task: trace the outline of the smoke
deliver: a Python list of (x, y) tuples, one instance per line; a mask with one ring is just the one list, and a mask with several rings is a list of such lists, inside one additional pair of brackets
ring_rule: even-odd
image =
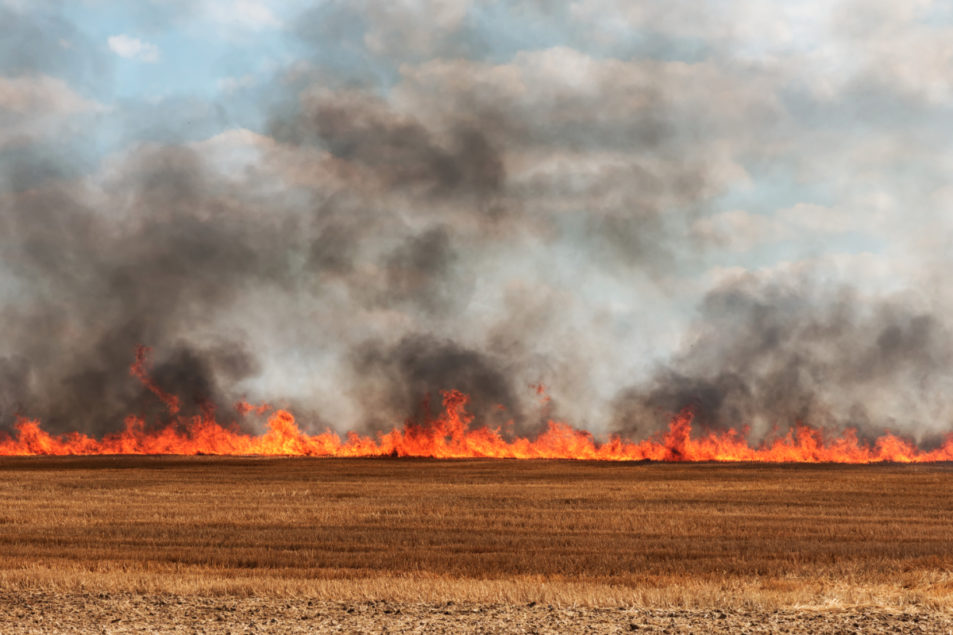
[(871, 437), (890, 429), (936, 441), (953, 415), (946, 398), (952, 379), (948, 370), (953, 359), (953, 341), (948, 326), (908, 294), (892, 298), (866, 297), (849, 287), (821, 283), (816, 275), (798, 275), (775, 280), (744, 276), (725, 283), (709, 292), (700, 305), (693, 334), (674, 358), (658, 367), (650, 379), (622, 390), (615, 400), (617, 428), (626, 435), (641, 436), (655, 428), (661, 416), (690, 406), (701, 425), (717, 429), (749, 427), (752, 438), (783, 430), (796, 422), (839, 429), (850, 426)]
[(159, 352), (154, 376), (166, 391), (181, 395), (194, 409), (205, 402), (222, 402), (225, 392), (218, 381), (234, 381), (254, 374), (257, 366), (238, 333), (221, 332), (214, 338), (189, 342), (189, 334), (234, 298), (246, 284), (288, 284), (293, 272), (287, 252), (304, 249), (293, 233), (275, 226), (228, 198), (227, 187), (209, 175), (194, 152), (180, 147), (144, 151), (103, 202), (79, 185), (52, 185), (42, 188), (8, 192), (0, 203), (0, 221), (4, 260), (22, 290), (22, 300), (4, 306), (5, 344), (17, 351), (4, 362), (22, 369), (21, 380), (3, 385), (5, 403), (18, 403), (22, 412), (43, 417), (53, 428), (100, 432), (115, 427), (129, 412), (142, 412), (149, 400), (141, 387), (125, 379), (119, 370), (128, 367), (138, 344), (153, 344)]
[(278, 140), (294, 143), (308, 142), (317, 144), (341, 160), (372, 175), (381, 186), (392, 189), (405, 188), (436, 196), (452, 196), (475, 197), (479, 202), (499, 192), (505, 177), (502, 159), (483, 131), (488, 127), (485, 122), (472, 126), (460, 125), (446, 132), (442, 139), (410, 114), (396, 112), (378, 97), (351, 89), (335, 93), (306, 96), (299, 112), (290, 120), (276, 120), (273, 124), (273, 132)]
[[(185, 416), (213, 406), (221, 414), (242, 398), (293, 408), (306, 428), (379, 428), (432, 416), (444, 389), (467, 391), (479, 422), (533, 431), (547, 415), (603, 433), (607, 425), (634, 437), (655, 430), (686, 405), (709, 427), (749, 426), (755, 437), (798, 422), (940, 434), (950, 417), (941, 397), (948, 388), (949, 329), (938, 301), (864, 293), (847, 278), (832, 285), (823, 271), (788, 280), (739, 277), (707, 291), (679, 349), (675, 343), (710, 267), (751, 265), (780, 242), (838, 231), (833, 207), (806, 205), (782, 218), (759, 212), (784, 206), (791, 193), (828, 166), (861, 165), (866, 171), (861, 186), (829, 179), (815, 189), (866, 210), (899, 207), (878, 163), (892, 144), (838, 156), (837, 136), (810, 137), (796, 126), (798, 116), (818, 128), (830, 103), (851, 114), (838, 92), (849, 80), (816, 86), (793, 70), (807, 61), (767, 45), (767, 61), (750, 61), (763, 47), (738, 45), (750, 24), (727, 30), (713, 15), (692, 23), (693, 10), (627, 12), (628, 19), (654, 21), (637, 46), (588, 33), (602, 1), (561, 6), (547, 22), (579, 20), (524, 51), (468, 3), (328, 2), (282, 23), (298, 58), (251, 78), (228, 78), (214, 99), (188, 94), (115, 98), (116, 62), (54, 3), (45, 11), (0, 9), (0, 109), (0, 427), (22, 414), (40, 418), (51, 431), (110, 432), (130, 413), (157, 420), (167, 415), (152, 393), (125, 372), (140, 344), (153, 349), (151, 375), (162, 390), (179, 396)], [(207, 3), (144, 3), (129, 12), (145, 38), (209, 17)], [(740, 264), (723, 261), (728, 248), (755, 254)], [(540, 414), (538, 383), (553, 397)], [(521, 20), (544, 11), (526, 2)], [(716, 214), (743, 202), (754, 209)]]
[[(464, 270), (455, 249), (456, 234), (442, 212), (475, 213), (494, 223), (494, 200), (506, 181), (501, 158), (479, 130), (465, 127), (440, 135), (367, 93), (347, 90), (314, 98), (305, 94), (291, 113), (275, 113), (273, 127), (280, 146), (268, 142), (242, 175), (223, 170), (208, 144), (144, 143), (110, 161), (98, 174), (68, 180), (57, 168), (39, 174), (33, 162), (14, 159), (5, 171), (6, 185), (0, 197), (0, 253), (12, 292), (2, 308), (5, 327), (0, 358), (0, 418), (7, 425), (19, 414), (40, 417), (51, 430), (101, 434), (116, 429), (128, 413), (141, 414), (152, 420), (163, 418), (163, 404), (124, 372), (140, 344), (153, 348), (152, 376), (161, 389), (180, 398), (185, 416), (213, 407), (224, 413), (244, 393), (238, 386), (258, 378), (271, 352), (264, 342), (251, 342), (238, 306), (277, 296), (291, 310), (272, 321), (250, 324), (254, 330), (275, 330), (282, 319), (312, 348), (323, 332), (342, 332), (342, 341), (319, 344), (337, 357), (341, 385), (353, 377), (355, 396), (368, 383), (381, 387), (379, 410), (359, 396), (367, 418), (341, 425), (389, 425), (415, 415), (416, 403), (453, 387), (472, 390), (476, 402), (520, 411), (500, 372), (484, 356), (449, 341), (415, 355), (409, 335), (395, 352), (373, 353), (374, 333), (350, 333), (354, 313), (402, 316), (401, 321), (419, 322), (428, 315), (450, 320), (467, 300), (473, 274)], [(301, 161), (319, 173), (322, 182), (288, 187)], [(309, 307), (331, 301), (340, 293), (344, 304), (312, 324)], [(321, 405), (301, 395), (276, 395), (306, 412), (321, 412)], [(182, 128), (174, 118), (156, 125)], [(448, 371), (455, 361), (464, 367), (455, 373)]]
[(510, 421), (522, 421), (520, 401), (505, 370), (506, 360), (462, 347), (450, 341), (440, 341), (424, 335), (406, 336), (390, 348), (374, 342), (365, 343), (355, 352), (354, 369), (361, 377), (362, 393), (358, 396), (366, 403), (366, 419), (372, 427), (383, 428), (396, 421), (410, 420), (419, 423), (431, 421), (442, 408), (440, 397), (442, 391), (458, 390), (477, 398), (467, 410), (488, 425), (498, 426)]

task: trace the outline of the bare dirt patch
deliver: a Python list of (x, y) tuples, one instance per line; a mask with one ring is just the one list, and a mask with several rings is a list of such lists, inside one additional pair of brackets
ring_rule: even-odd
[(863, 609), (746, 611), (641, 609), (629, 607), (584, 608), (537, 605), (448, 603), (436, 604), (377, 602), (353, 603), (325, 602), (301, 599), (217, 598), (119, 595), (1, 594), (0, 599), (0, 623), (5, 633), (97, 632), (110, 633), (244, 633), (381, 632), (404, 633), (556, 633), (579, 632), (604, 633), (663, 633), (684, 632), (707, 633), (773, 633), (796, 632), (829, 633), (945, 633), (953, 631), (953, 615), (948, 612), (898, 611)]

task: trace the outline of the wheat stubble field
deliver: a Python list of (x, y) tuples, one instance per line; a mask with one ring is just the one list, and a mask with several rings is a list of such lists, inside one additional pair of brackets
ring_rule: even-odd
[(821, 620), (810, 629), (889, 631), (899, 624), (946, 632), (953, 624), (953, 466), (632, 464), (557, 461), (92, 457), (0, 459), (0, 622), (6, 631), (175, 629), (284, 630), (463, 630), (566, 630), (579, 619), (596, 630), (664, 629), (710, 630), (711, 625), (751, 630)]

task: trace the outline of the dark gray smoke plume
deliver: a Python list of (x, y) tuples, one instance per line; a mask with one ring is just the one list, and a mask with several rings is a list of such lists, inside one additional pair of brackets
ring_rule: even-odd
[(649, 381), (624, 389), (615, 400), (618, 431), (631, 436), (642, 436), (680, 409), (691, 407), (699, 424), (714, 429), (749, 427), (755, 439), (775, 431), (783, 431), (796, 422), (835, 428), (850, 426), (872, 437), (887, 430), (914, 431), (921, 437), (948, 429), (949, 408), (944, 397), (950, 382), (948, 369), (953, 361), (953, 340), (947, 326), (908, 297), (869, 300), (850, 288), (826, 286), (801, 277), (767, 283), (748, 276), (710, 291), (700, 307), (694, 335), (671, 361), (661, 365)]
[[(159, 388), (180, 398), (184, 416), (209, 410), (254, 429), (231, 408), (241, 398), (293, 409), (305, 429), (375, 429), (433, 417), (445, 389), (468, 392), (477, 422), (531, 434), (550, 416), (596, 431), (642, 436), (690, 405), (707, 427), (750, 427), (755, 437), (796, 422), (939, 435), (949, 426), (950, 333), (941, 293), (875, 293), (852, 271), (835, 275), (819, 266), (787, 279), (770, 268), (833, 253), (854, 261), (871, 251), (889, 261), (888, 283), (900, 288), (923, 276), (903, 255), (949, 251), (930, 217), (894, 247), (897, 209), (936, 211), (951, 200), (931, 125), (948, 126), (943, 78), (922, 81), (917, 63), (879, 57), (920, 37), (869, 50), (840, 14), (822, 24), (857, 64), (827, 76), (829, 47), (815, 57), (800, 42), (817, 43), (813, 23), (779, 30), (789, 15), (761, 17), (729, 3), (724, 19), (679, 2), (664, 10), (650, 3), (390, 3), (367, 0), (322, 2), (295, 16), (258, 11), (254, 25), (212, 9), (220, 3), (141, 1), (120, 16), (143, 46), (189, 24), (235, 28), (215, 77), (163, 66), (175, 53), (157, 48), (149, 60), (88, 34), (85, 3), (6, 4), (0, 13), (0, 426), (6, 428), (20, 415), (40, 418), (47, 429), (101, 434), (117, 429), (129, 413), (160, 422), (170, 417), (156, 395), (128, 372), (140, 345), (152, 348), (150, 373)], [(211, 85), (200, 91), (165, 87), (174, 70)], [(272, 44), (280, 50), (267, 64), (257, 58)], [(873, 69), (895, 72), (871, 86)], [(877, 226), (880, 244), (857, 225)], [(913, 21), (885, 12), (875, 20)], [(605, 15), (619, 17), (607, 32)], [(726, 276), (734, 268), (758, 273)]]
[[(564, 346), (541, 364), (541, 336), (554, 337), (553, 327), (512, 317), (524, 313), (519, 296), (507, 299), (510, 308), (485, 318), (475, 331), (466, 316), (486, 266), (509, 260), (513, 249), (539, 253), (547, 243), (573, 241), (581, 230), (599, 258), (646, 264), (661, 259), (670, 230), (660, 218), (666, 200), (696, 201), (704, 178), (704, 162), (674, 161), (675, 125), (667, 120), (664, 88), (647, 75), (628, 88), (646, 104), (621, 131), (588, 110), (596, 103), (565, 86), (544, 107), (519, 103), (481, 76), (486, 68), (461, 62), (445, 103), (414, 104), (429, 93), (408, 76), (405, 99), (389, 100), (364, 87), (293, 83), (284, 105), (269, 115), (275, 142), (259, 143), (260, 156), (239, 175), (211, 166), (202, 145), (151, 143), (127, 153), (103, 176), (70, 179), (38, 176), (31, 164), (13, 161), (0, 202), (0, 256), (16, 291), (3, 308), (4, 338), (0, 400), (5, 425), (18, 413), (41, 418), (50, 429), (102, 433), (116, 428), (130, 412), (161, 420), (164, 406), (126, 372), (139, 345), (153, 348), (155, 383), (181, 399), (185, 416), (212, 405), (223, 413), (264, 370), (271, 351), (253, 341), (247, 330), (288, 329), (338, 374), (330, 379), (358, 405), (340, 426), (384, 426), (433, 415), (443, 390), (460, 389), (472, 395), (474, 412), (484, 423), (525, 423), (526, 401), (536, 399), (530, 386), (547, 368), (584, 363), (586, 351)], [(613, 166), (568, 189), (548, 176), (510, 180), (506, 163), (522, 153), (585, 152), (637, 144), (661, 163), (653, 168)], [(603, 208), (582, 223), (546, 209), (549, 196)], [(273, 302), (274, 324), (242, 320), (242, 308), (254, 301)], [(135, 132), (137, 117), (152, 116), (155, 130), (172, 130), (186, 123), (163, 117), (153, 108), (127, 115)], [(314, 414), (323, 411), (298, 390), (296, 395), (265, 395)], [(51, 37), (69, 35), (69, 24), (58, 20), (29, 26)], [(41, 63), (25, 48), (18, 50), (19, 69), (53, 68), (54, 60)], [(96, 68), (94, 55), (77, 67), (80, 74)]]
[(373, 343), (366, 343), (356, 352), (355, 369), (363, 379), (360, 383), (366, 391), (359, 396), (367, 399), (367, 421), (376, 427), (383, 428), (395, 421), (408, 420), (418, 423), (429, 422), (443, 410), (440, 401), (442, 391), (458, 390), (478, 397), (478, 401), (468, 411), (487, 425), (499, 426), (511, 420), (521, 421), (520, 401), (505, 370), (506, 359), (495, 359), (486, 354), (463, 348), (451, 342), (441, 342), (425, 336), (410, 336), (401, 340), (396, 346), (382, 349)]
[(156, 413), (149, 394), (126, 374), (139, 344), (153, 345), (158, 353), (154, 371), (157, 382), (191, 406), (186, 415), (205, 403), (223, 403), (224, 393), (219, 381), (234, 381), (256, 373), (256, 362), (238, 333), (221, 332), (211, 339), (190, 342), (187, 336), (240, 293), (243, 285), (268, 284), (287, 285), (295, 271), (289, 260), (307, 246), (295, 233), (258, 217), (229, 195), (227, 188), (206, 173), (199, 157), (185, 148), (166, 148), (144, 153), (115, 186), (117, 193), (101, 203), (89, 200), (92, 195), (77, 184), (19, 190), (14, 185), (0, 203), (0, 229), (4, 259), (22, 290), (23, 300), (4, 306), (7, 342), (16, 352), (5, 360), (5, 368), (20, 368), (17, 381), (2, 385), (5, 404), (16, 404), (20, 413), (41, 417), (54, 430), (74, 429), (97, 432), (116, 427), (127, 413)]

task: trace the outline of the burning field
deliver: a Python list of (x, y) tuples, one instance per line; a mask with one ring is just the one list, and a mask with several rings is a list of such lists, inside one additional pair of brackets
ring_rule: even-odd
[(120, 630), (524, 630), (950, 630), (953, 625), (953, 284), (953, 116), (953, 19), (943, 2), (686, 0), (100, 0), (83, 2), (0, 0), (0, 631)]
[(403, 629), (407, 631), (510, 630), (744, 630), (883, 631), (914, 626), (942, 631), (953, 625), (953, 478), (949, 442), (929, 451), (890, 434), (865, 442), (852, 430), (836, 436), (804, 426), (754, 447), (740, 431), (694, 432), (690, 410), (676, 417), (658, 438), (636, 442), (614, 437), (598, 443), (591, 434), (554, 421), (533, 439), (474, 424), (464, 393), (447, 391), (440, 415), (372, 435), (304, 434), (289, 412), (239, 402), (235, 415), (267, 417), (267, 432), (256, 435), (217, 422), (211, 405), (199, 416), (182, 416), (179, 397), (165, 391), (150, 373), (148, 350), (141, 347), (129, 372), (166, 411), (154, 422), (130, 415), (123, 430), (98, 439), (80, 434), (50, 435), (35, 421), (21, 419), (0, 446), (0, 617), (23, 632), (194, 628), (298, 631)]
[[(0, 456), (75, 455), (224, 455), (346, 457), (382, 457), (553, 459), (689, 462), (706, 461), (739, 462), (850, 463), (896, 462), (903, 463), (927, 463), (953, 460), (953, 434), (938, 448), (924, 452), (909, 441), (888, 433), (870, 442), (861, 442), (852, 428), (833, 437), (803, 424), (753, 448), (742, 433), (732, 429), (700, 436), (692, 434), (692, 411), (687, 409), (671, 421), (667, 432), (656, 440), (635, 442), (615, 437), (598, 444), (590, 433), (550, 420), (545, 430), (533, 439), (502, 435), (500, 428), (475, 427), (466, 407), (469, 397), (455, 389), (443, 392), (443, 412), (432, 419), (379, 433), (375, 438), (351, 432), (344, 438), (331, 431), (315, 435), (303, 434), (291, 413), (280, 409), (268, 418), (266, 433), (256, 436), (239, 432), (234, 422), (226, 428), (216, 421), (214, 405), (205, 403), (202, 416), (179, 417), (179, 397), (166, 392), (148, 375), (148, 349), (140, 346), (130, 373), (168, 409), (167, 418), (173, 422), (147, 429), (142, 417), (127, 416), (124, 430), (97, 439), (78, 433), (53, 436), (43, 430), (38, 422), (22, 418), (15, 424), (15, 436), (0, 436)], [(262, 415), (272, 409), (269, 405), (254, 406), (241, 401), (235, 409), (242, 416), (252, 412)]]
[[(761, 445), (750, 445), (742, 431), (693, 431), (691, 410), (680, 413), (656, 439), (633, 441), (615, 436), (600, 442), (587, 432), (551, 420), (535, 438), (475, 424), (463, 392), (446, 391), (439, 415), (371, 435), (301, 432), (290, 412), (239, 402), (231, 424), (219, 424), (211, 404), (198, 416), (182, 416), (179, 397), (165, 391), (151, 375), (148, 349), (140, 347), (129, 373), (165, 410), (153, 421), (130, 415), (123, 430), (96, 438), (74, 432), (52, 436), (35, 421), (20, 419), (0, 446), (0, 617), (22, 630), (157, 629), (379, 630), (387, 628), (411, 631), (628, 629), (739, 630), (798, 628), (835, 632), (851, 629), (874, 632), (915, 625), (937, 630), (953, 626), (953, 469), (949, 462), (953, 440), (928, 451), (891, 434), (864, 441), (852, 429), (837, 435), (802, 425)], [(264, 434), (242, 432), (237, 417), (268, 418)]]

